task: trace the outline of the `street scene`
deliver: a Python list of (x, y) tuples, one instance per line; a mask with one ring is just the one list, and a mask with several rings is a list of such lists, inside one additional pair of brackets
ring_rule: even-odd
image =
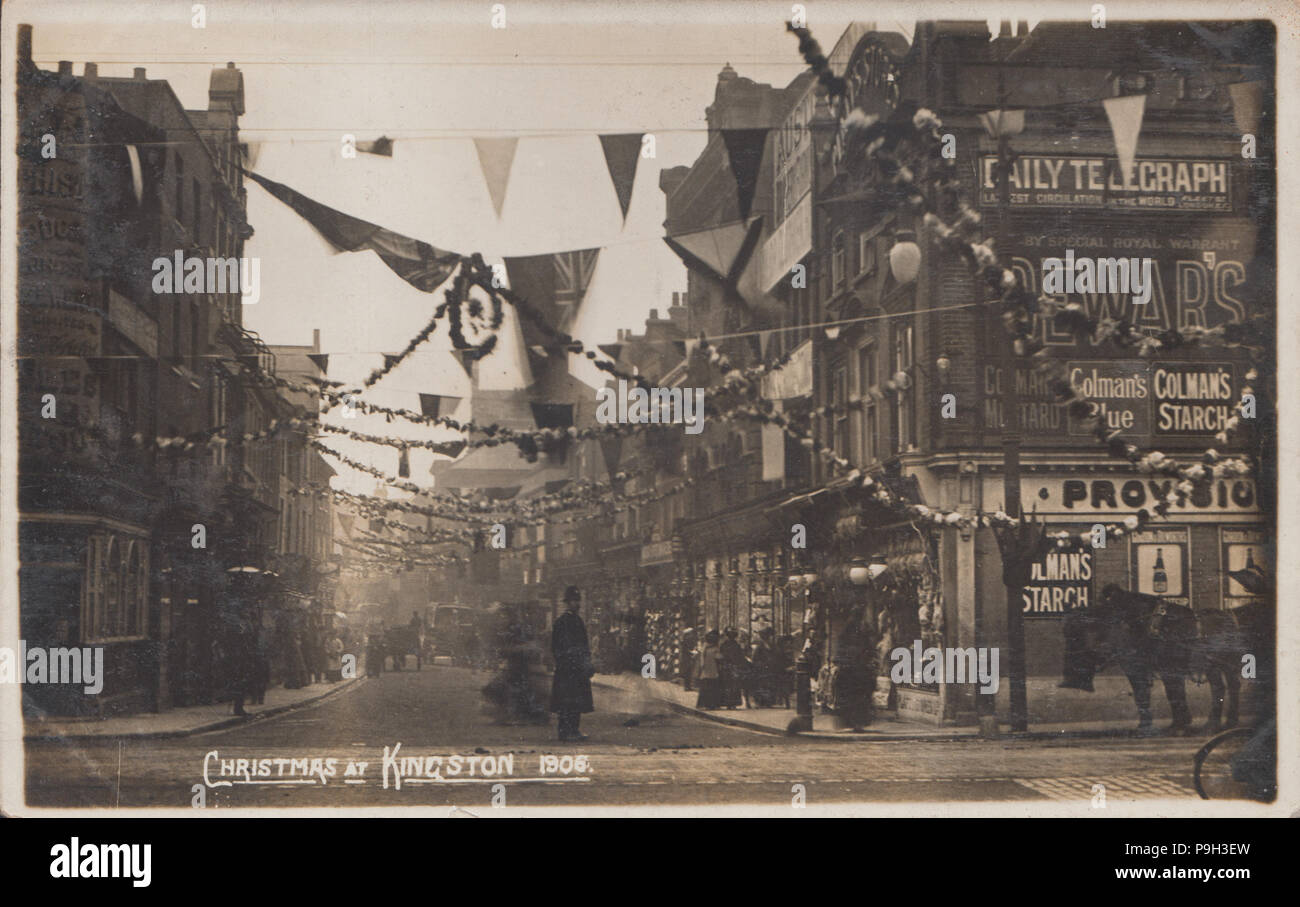
[(1276, 26), (1270, 21), (1120, 21), (1086, 5), (1050, 18), (962, 21), (838, 5), (558, 8), (522, 3), (347, 6), (275, 3), (136, 21), (125, 2), (56, 18), (27, 3), (6, 11), (5, 89), (16, 101), (15, 275), (13, 452), (12, 578), (0, 624), (6, 810), (428, 808), (475, 817), (503, 807), (708, 809), (949, 804), (981, 812), (1234, 809), (1247, 816), (1296, 805), (1278, 771), (1279, 617)]

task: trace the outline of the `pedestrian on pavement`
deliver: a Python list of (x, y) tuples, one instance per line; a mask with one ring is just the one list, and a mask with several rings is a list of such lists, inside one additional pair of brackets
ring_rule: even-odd
[(729, 627), (724, 630), (723, 638), (720, 645), (720, 668), (722, 692), (722, 705), (729, 709), (734, 709), (740, 706), (744, 700), (744, 684), (748, 682), (746, 675), (749, 668), (749, 662), (738, 640), (738, 631), (733, 627)]
[(705, 634), (703, 646), (700, 652), (700, 662), (698, 679), (699, 691), (695, 708), (703, 710), (712, 710), (721, 707), (722, 700), (720, 664), (719, 634), (716, 629)]
[(249, 691), (252, 703), (260, 705), (264, 703), (265, 692), (270, 682), (270, 664), (271, 642), (269, 632), (259, 619), (254, 632), (253, 662)]
[(793, 672), (795, 645), (794, 636), (784, 635), (777, 639), (773, 654), (772, 671), (773, 683), (772, 692), (774, 705), (779, 703), (783, 708), (790, 709), (790, 699), (794, 684)]
[(758, 632), (753, 645), (751, 657), (751, 687), (754, 704), (760, 708), (768, 708), (774, 704), (775, 668), (776, 653), (773, 641), (774, 633), (771, 627), (765, 627)]
[(552, 649), (555, 665), (550, 707), (550, 711), (558, 714), (558, 736), (561, 741), (580, 741), (588, 738), (579, 731), (580, 715), (594, 711), (591, 678), (595, 674), (586, 628), (579, 614), (581, 594), (577, 586), (569, 586), (564, 593), (566, 611), (555, 620), (552, 632)]
[(680, 642), (680, 660), (684, 691), (692, 691), (697, 668), (698, 648), (699, 640), (695, 628), (686, 625), (681, 631)]
[(831, 662), (834, 666), (833, 697), (837, 717), (847, 731), (861, 731), (864, 726), (872, 722), (874, 709), (873, 696), (876, 678), (873, 624), (865, 606), (860, 604), (854, 607), (845, 626), (835, 637)]
[(340, 636), (334, 635), (329, 644), (329, 655), (328, 676), (329, 682), (336, 682), (342, 679), (342, 659), (344, 651), (344, 644)]
[(382, 673), (384, 666), (384, 655), (381, 632), (372, 629), (366, 639), (366, 672), (368, 677), (377, 677)]

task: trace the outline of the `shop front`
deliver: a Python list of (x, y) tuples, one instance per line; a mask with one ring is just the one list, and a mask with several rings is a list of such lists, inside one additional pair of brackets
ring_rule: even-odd
[[(1154, 518), (1118, 537), (1109, 533), (1103, 544), (1065, 551), (1049, 550), (1031, 566), (1031, 581), (1022, 591), (1026, 673), (1030, 682), (1029, 721), (1130, 719), (1133, 704), (1118, 669), (1111, 668), (1096, 694), (1060, 692), (1055, 689), (1065, 662), (1063, 621), (1071, 612), (1094, 607), (1107, 584), (1160, 598), (1196, 611), (1231, 611), (1265, 600), (1258, 578), (1272, 575), (1274, 556), (1256, 498), (1255, 482), (1249, 478), (1215, 479), (1169, 511), (1168, 518)], [(1095, 464), (1040, 471), (1021, 479), (1024, 506), (1035, 508), (1048, 533), (1092, 534), (1098, 526), (1116, 526), (1169, 494), (1169, 480), (1128, 470), (1101, 472)], [(1000, 603), (1005, 596), (998, 559), (986, 560), (978, 578), (980, 594), (986, 602)], [(991, 644), (1006, 645), (1006, 610), (995, 606), (986, 610), (986, 627)]]

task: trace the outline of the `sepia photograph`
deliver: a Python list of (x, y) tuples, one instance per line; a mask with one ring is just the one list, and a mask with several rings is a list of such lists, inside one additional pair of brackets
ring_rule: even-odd
[[(935, 3), (206, 2), (6, 3), (3, 24), (3, 603), (0, 607), (0, 809), (12, 816), (370, 815), (503, 818), (541, 816), (1285, 816), (1297, 810), (1295, 630), (1277, 611), (1288, 578), (1285, 428), (1295, 325), (1279, 324), (1279, 211), (1279, 86), (1294, 86), (1294, 9), (1263, 4)], [(51, 850), (53, 878), (109, 872), (76, 838)]]

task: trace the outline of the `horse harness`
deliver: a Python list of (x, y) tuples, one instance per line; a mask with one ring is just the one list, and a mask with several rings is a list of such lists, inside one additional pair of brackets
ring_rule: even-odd
[(1161, 631), (1168, 608), (1168, 603), (1162, 598), (1157, 600), (1148, 625), (1148, 634), (1151, 638), (1156, 639), (1160, 638)]

